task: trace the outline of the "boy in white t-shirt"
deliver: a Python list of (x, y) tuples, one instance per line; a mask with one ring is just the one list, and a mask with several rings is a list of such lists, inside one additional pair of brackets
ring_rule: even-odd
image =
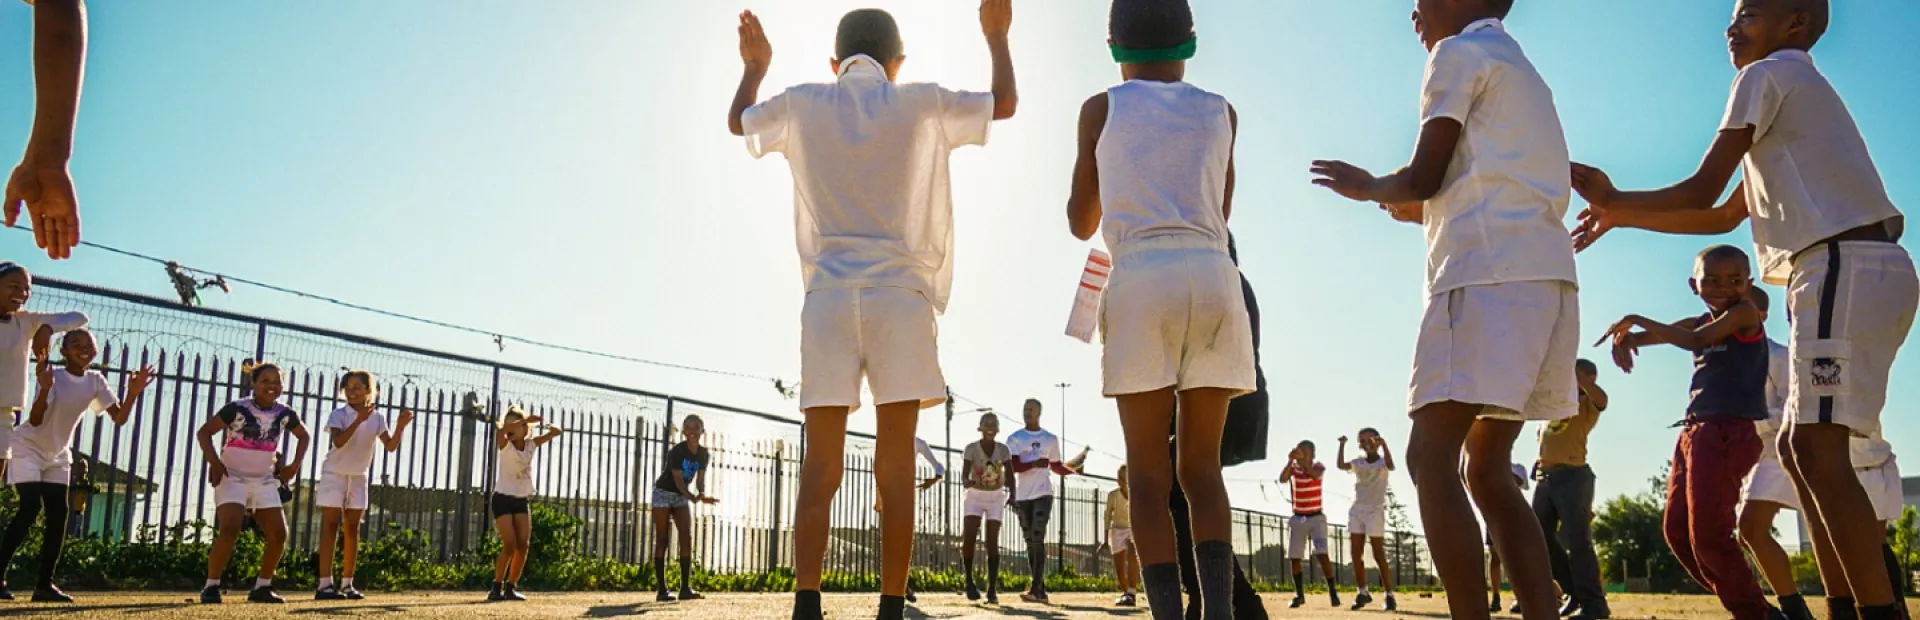
[[(391, 428), (384, 417), (376, 412), (375, 403), (378, 393), (372, 373), (364, 370), (352, 370), (340, 377), (339, 390), (347, 404), (332, 412), (325, 425), (330, 449), (323, 461), (321, 478), (317, 487), (316, 502), (321, 514), (321, 533), (316, 600), (359, 600), (365, 597), (354, 586), (361, 518), (368, 506), (369, 476), (377, 444), (390, 454), (399, 448), (402, 435), (415, 415), (410, 411), (402, 409)], [(341, 578), (336, 586), (333, 559), (336, 541), (344, 531)]]
[(1389, 447), (1376, 430), (1370, 427), (1359, 430), (1358, 441), (1365, 454), (1362, 458), (1349, 461), (1346, 457), (1347, 437), (1340, 437), (1336, 463), (1338, 468), (1355, 474), (1355, 494), (1348, 521), (1355, 580), (1358, 584), (1358, 592), (1351, 609), (1360, 610), (1373, 601), (1367, 586), (1365, 557), (1366, 543), (1371, 540), (1375, 565), (1385, 597), (1385, 609), (1390, 612), (1397, 608), (1393, 593), (1384, 540), (1387, 533), (1386, 507), (1389, 473), (1396, 469)]
[[(249, 512), (266, 542), (259, 571), (248, 598), (249, 602), (279, 604), (286, 601), (272, 589), (273, 575), (284, 550), (287, 534), (280, 493), (283, 483), (289, 483), (298, 473), (309, 451), (310, 435), (296, 412), (277, 401), (284, 391), (281, 368), (269, 362), (252, 368), (248, 373), (252, 391), (250, 398), (230, 403), (206, 421), (195, 435), (209, 469), (206, 476), (214, 491), (218, 532), (208, 556), (207, 582), (201, 594), (201, 603), (216, 604), (223, 602), (220, 579)], [(276, 454), (286, 434), (297, 439), (291, 463), (281, 467)], [(224, 434), (222, 446), (216, 453), (212, 437)]]
[[(962, 485), (966, 489), (963, 502), (963, 569), (966, 575), (965, 593), (968, 600), (980, 600), (981, 594), (973, 575), (976, 541), (984, 543), (987, 556), (987, 583), (985, 597), (987, 604), (998, 604), (997, 594), (999, 578), (999, 540), (1005, 507), (1008, 503), (1008, 489), (1016, 478), (1011, 466), (1011, 454), (1007, 445), (996, 440), (1000, 425), (995, 413), (983, 413), (977, 428), (983, 438), (977, 442), (969, 442), (963, 454), (963, 470)], [(984, 538), (980, 538), (984, 526)]]
[[(1551, 91), (1503, 23), (1513, 0), (1420, 0), (1413, 16), (1415, 29), (1429, 51), (1422, 100), (1422, 128), (1412, 161), (1395, 173), (1379, 178), (1341, 161), (1314, 161), (1315, 182), (1353, 200), (1379, 203), (1395, 220), (1423, 224), (1428, 242), (1426, 309), (1415, 354), (1410, 403), (1413, 421), (1407, 460), (1421, 495), (1422, 518), (1454, 619), (1486, 618), (1487, 589), (1472, 512), (1476, 503), (1493, 533), (1493, 543), (1513, 567), (1517, 593), (1531, 619), (1553, 617), (1556, 605), (1544, 536), (1525, 498), (1510, 482), (1511, 448), (1525, 421), (1564, 419), (1577, 413), (1575, 363), (1580, 336), (1575, 261), (1564, 220), (1571, 193), (1563, 168), (1569, 153)], [(1463, 445), (1470, 455), (1465, 488), (1458, 468)]]
[[(1836, 615), (1848, 604), (1857, 604), (1862, 618), (1889, 618), (1898, 613), (1880, 557), (1868, 492), (1861, 487), (1845, 454), (1848, 440), (1878, 431), (1895, 356), (1909, 334), (1920, 302), (1920, 282), (1909, 254), (1898, 242), (1905, 220), (1891, 201), (1860, 130), (1837, 91), (1815, 65), (1809, 51), (1825, 33), (1831, 18), (1827, 0), (1738, 1), (1727, 35), (1733, 65), (1739, 69), (1717, 137), (1694, 175), (1674, 185), (1653, 191), (1620, 191), (1598, 168), (1573, 166), (1574, 186), (1593, 206), (1583, 213), (1576, 244), (1584, 248), (1616, 226), (1682, 234), (1724, 234), (1750, 218), (1763, 282), (1788, 287), (1787, 307), (1794, 324), (1788, 344), (1792, 361), (1781, 458), (1795, 485), (1809, 524), (1823, 524), (1837, 553), (1838, 565), (1822, 564), (1827, 583), (1847, 582), (1858, 601), (1828, 599)], [(1714, 205), (1738, 169), (1745, 178), (1724, 204)]]
[(893, 81), (905, 59), (898, 27), (891, 15), (876, 9), (855, 10), (842, 17), (836, 37), (835, 82), (798, 85), (757, 104), (759, 89), (773, 54), (758, 17), (743, 11), (738, 30), (745, 69), (728, 117), (731, 134), (746, 137), (751, 155), (784, 154), (794, 177), (796, 237), (807, 295), (801, 318), (801, 405), (807, 421), (807, 446), (795, 523), (795, 619), (820, 619), (819, 594), (832, 502), (842, 478), (845, 427), (848, 415), (860, 405), (860, 384), (864, 374), (877, 404), (876, 485), (883, 503), (897, 508), (882, 514), (881, 618), (899, 618), (904, 610), (913, 534), (913, 434), (920, 410), (943, 402), (947, 395), (937, 356), (935, 317), (946, 309), (951, 280), (953, 231), (948, 159), (953, 148), (986, 143), (990, 122), (1012, 117), (1018, 100), (1006, 37), (1012, 20), (1011, 0), (982, 0), (979, 17), (993, 61), (992, 93), (958, 92), (929, 83), (897, 84)]
[(52, 334), (86, 327), (88, 316), (78, 312), (56, 313), (39, 313), (22, 310), (32, 294), (32, 277), (25, 267), (10, 261), (0, 263), (0, 475), (4, 475), (11, 453), (12, 438), (18, 415), (30, 405), (29, 384), (33, 359), (47, 359)]
[[(70, 515), (69, 490), (73, 464), (72, 444), (80, 421), (88, 412), (110, 417), (116, 425), (124, 425), (138, 405), (139, 398), (153, 378), (153, 368), (147, 367), (129, 376), (125, 401), (118, 398), (103, 374), (88, 369), (98, 353), (92, 334), (84, 329), (69, 332), (62, 340), (63, 367), (58, 370), (43, 356), (37, 369), (38, 388), (33, 406), (15, 435), (14, 458), (6, 476), (21, 500), (0, 544), (0, 567), (8, 566), (43, 510), (46, 518), (41, 540), (39, 574), (32, 598), (34, 602), (73, 602), (52, 581), (60, 557)], [(0, 574), (0, 599), (14, 599)]]

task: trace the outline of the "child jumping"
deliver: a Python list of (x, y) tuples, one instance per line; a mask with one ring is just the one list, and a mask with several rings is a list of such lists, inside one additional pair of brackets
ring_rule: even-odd
[(86, 327), (87, 315), (78, 312), (58, 313), (38, 313), (23, 310), (32, 293), (32, 277), (25, 267), (10, 261), (0, 263), (0, 475), (4, 475), (12, 455), (11, 446), (18, 415), (30, 405), (29, 381), (33, 371), (33, 360), (48, 358), (52, 334)]
[[(195, 436), (208, 467), (207, 478), (214, 490), (218, 534), (209, 553), (207, 579), (200, 602), (214, 605), (222, 602), (221, 578), (249, 512), (266, 542), (258, 574), (248, 597), (249, 602), (278, 604), (286, 601), (272, 589), (273, 575), (285, 548), (287, 528), (282, 509), (281, 485), (294, 479), (309, 451), (310, 435), (295, 411), (277, 402), (283, 391), (282, 371), (276, 364), (266, 363), (254, 367), (249, 374), (252, 397), (226, 405), (200, 427)], [(282, 467), (275, 456), (284, 435), (290, 434), (297, 440), (291, 463)], [(213, 436), (224, 433), (222, 448), (215, 452)]]
[[(374, 458), (376, 440), (386, 452), (394, 452), (400, 447), (402, 435), (415, 415), (410, 411), (402, 409), (391, 427), (385, 417), (375, 411), (378, 390), (371, 372), (353, 369), (341, 377), (338, 388), (347, 404), (333, 411), (328, 417), (325, 428), (329, 438), (330, 449), (323, 461), (321, 478), (316, 493), (316, 505), (320, 508), (321, 522), (316, 600), (360, 600), (365, 597), (354, 585), (361, 520), (368, 506), (369, 476)], [(341, 578), (336, 584), (334, 569), (335, 544), (344, 532)]]
[(716, 503), (715, 499), (706, 495), (706, 475), (711, 457), (707, 448), (702, 445), (704, 422), (698, 415), (688, 415), (681, 420), (681, 433), (685, 439), (671, 448), (665, 456), (661, 474), (655, 483), (651, 500), (654, 531), (653, 558), (657, 601), (669, 602), (677, 599), (667, 589), (666, 558), (671, 534), (677, 531), (679, 537), (678, 560), (681, 586), (677, 600), (697, 600), (703, 597), (691, 588), (692, 542), (691, 503)]
[[(1477, 503), (1502, 556), (1515, 567), (1516, 590), (1529, 620), (1558, 617), (1544, 536), (1527, 500), (1510, 482), (1511, 448), (1525, 421), (1562, 419), (1577, 413), (1574, 365), (1579, 344), (1579, 310), (1575, 261), (1564, 222), (1571, 192), (1560, 165), (1568, 160), (1567, 146), (1551, 91), (1503, 23), (1513, 0), (1418, 1), (1414, 29), (1429, 51), (1421, 104), (1421, 130), (1411, 163), (1381, 178), (1341, 161), (1314, 161), (1315, 182), (1353, 200), (1378, 203), (1397, 221), (1423, 224), (1428, 242), (1426, 308), (1415, 353), (1409, 403), (1413, 419), (1408, 460), (1436, 570), (1446, 590), (1451, 617), (1462, 620), (1488, 618), (1485, 582), (1472, 507)], [(1465, 489), (1458, 468), (1462, 446), (1470, 455)]]
[(1691, 386), (1691, 398), (1671, 466), (1663, 524), (1666, 541), (1681, 565), (1698, 584), (1719, 597), (1722, 606), (1738, 620), (1765, 620), (1773, 612), (1733, 536), (1741, 482), (1758, 462), (1762, 445), (1754, 425), (1767, 419), (1766, 387), (1771, 355), (1760, 310), (1749, 299), (1751, 266), (1746, 252), (1721, 244), (1700, 252), (1689, 285), (1707, 306), (1707, 313), (1668, 324), (1631, 314), (1614, 324), (1601, 339), (1612, 339), (1614, 360), (1621, 369), (1631, 373), (1639, 347), (1667, 343), (1694, 353), (1695, 370)]
[[(69, 493), (74, 460), (71, 446), (80, 421), (88, 412), (108, 416), (117, 425), (124, 426), (153, 377), (153, 367), (145, 367), (128, 377), (126, 400), (119, 399), (103, 374), (89, 369), (98, 352), (92, 334), (83, 328), (66, 333), (62, 341), (63, 368), (56, 370), (46, 356), (40, 359), (37, 372), (37, 391), (30, 413), (15, 434), (15, 455), (6, 476), (21, 500), (18, 510), (13, 516), (0, 543), (0, 567), (8, 567), (36, 520), (45, 515), (40, 551), (39, 573), (32, 597), (33, 602), (73, 602), (52, 582), (67, 532), (70, 514)], [(14, 599), (0, 574), (0, 599)]]
[(867, 8), (844, 15), (836, 33), (835, 82), (799, 85), (757, 104), (759, 89), (773, 54), (758, 17), (743, 11), (738, 29), (744, 72), (728, 116), (730, 133), (746, 137), (751, 155), (785, 154), (794, 176), (796, 236), (806, 294), (801, 320), (801, 404), (806, 420), (806, 450), (794, 523), (796, 620), (821, 619), (819, 588), (828, 539), (832, 501), (842, 480), (846, 421), (860, 404), (860, 385), (864, 374), (877, 405), (875, 481), (882, 503), (897, 508), (882, 513), (881, 619), (903, 617), (913, 539), (913, 434), (920, 410), (943, 402), (947, 394), (938, 359), (935, 317), (946, 309), (954, 266), (949, 156), (955, 147), (985, 144), (991, 122), (1012, 117), (1018, 103), (1007, 37), (1012, 19), (1011, 0), (983, 0), (978, 14), (992, 60), (992, 93), (952, 91), (934, 84), (895, 84), (905, 58), (898, 27), (890, 13)]
[[(1847, 454), (1849, 439), (1878, 431), (1895, 358), (1911, 329), (1920, 300), (1920, 286), (1910, 254), (1899, 243), (1905, 219), (1891, 201), (1860, 130), (1837, 91), (1816, 66), (1810, 52), (1829, 28), (1830, 12), (1827, 0), (1736, 1), (1733, 21), (1724, 31), (1737, 74), (1718, 134), (1698, 169), (1687, 179), (1660, 191), (1622, 192), (1597, 168), (1573, 166), (1573, 184), (1593, 206), (1583, 213), (1575, 242), (1585, 247), (1616, 226), (1682, 234), (1723, 234), (1750, 218), (1763, 282), (1789, 287), (1787, 305), (1793, 328), (1788, 342), (1792, 361), (1781, 463), (1793, 479), (1810, 527), (1831, 537), (1835, 562), (1820, 564), (1826, 583), (1846, 582), (1857, 601), (1827, 599), (1834, 615), (1854, 603), (1861, 618), (1880, 620), (1899, 616), (1879, 547), (1869, 494), (1859, 483)], [(1739, 168), (1745, 179), (1724, 204), (1714, 205)]]
[(1336, 608), (1340, 606), (1336, 583), (1333, 578), (1333, 567), (1328, 555), (1327, 521), (1323, 509), (1323, 489), (1325, 466), (1315, 460), (1315, 445), (1310, 441), (1301, 441), (1290, 454), (1290, 463), (1284, 475), (1291, 492), (1290, 502), (1294, 511), (1288, 522), (1289, 543), (1288, 549), (1296, 595), (1288, 607), (1297, 608), (1305, 604), (1304, 564), (1311, 559), (1320, 563), (1329, 591), (1331, 605)]
[(1389, 473), (1396, 469), (1390, 449), (1377, 430), (1369, 427), (1359, 430), (1358, 441), (1365, 457), (1350, 461), (1346, 457), (1347, 437), (1340, 437), (1336, 463), (1338, 468), (1355, 474), (1355, 496), (1348, 520), (1355, 579), (1359, 589), (1351, 609), (1360, 610), (1373, 601), (1368, 588), (1365, 556), (1366, 544), (1371, 539), (1375, 565), (1385, 597), (1384, 608), (1388, 611), (1397, 610), (1384, 543), (1386, 533), (1386, 507)]
[(1116, 474), (1117, 488), (1108, 493), (1104, 518), (1107, 524), (1109, 550), (1113, 557), (1117, 579), (1123, 592), (1114, 604), (1121, 607), (1133, 607), (1137, 605), (1134, 581), (1140, 570), (1132, 539), (1127, 469), (1123, 463)]
[[(1176, 474), (1191, 508), (1202, 617), (1208, 620), (1232, 619), (1233, 571), (1229, 498), (1222, 477), (1220, 451), (1229, 401), (1256, 388), (1251, 329), (1237, 270), (1228, 251), (1237, 114), (1226, 99), (1183, 80), (1197, 43), (1191, 8), (1183, 0), (1113, 0), (1109, 20), (1111, 52), (1124, 82), (1088, 99), (1080, 109), (1078, 153), (1067, 210), (1072, 234), (1083, 241), (1101, 232), (1114, 263), (1102, 310), (1103, 394), (1116, 399), (1127, 447), (1132, 528), (1149, 605), (1156, 620), (1183, 618), (1180, 572), (1169, 499)], [(1168, 428), (1175, 428), (1178, 472), (1168, 446)]]
[(966, 595), (969, 601), (981, 599), (981, 595), (974, 579), (975, 540), (980, 539), (984, 521), (984, 542), (987, 559), (986, 603), (998, 604), (997, 591), (999, 580), (999, 542), (1005, 506), (1009, 503), (1007, 486), (1016, 478), (1011, 466), (1011, 457), (1008, 447), (996, 440), (999, 429), (998, 417), (991, 412), (982, 414), (978, 427), (982, 440), (968, 444), (963, 455), (964, 467), (962, 484), (966, 491), (963, 503), (963, 568), (966, 575)]
[[(523, 601), (527, 598), (516, 589), (530, 549), (531, 529), (529, 501), (534, 491), (533, 463), (536, 450), (559, 436), (563, 432), (558, 426), (544, 425), (541, 416), (530, 416), (516, 407), (508, 410), (495, 434), (494, 440), (497, 452), (495, 481), (490, 510), (503, 545), (495, 564), (493, 585), (487, 597), (488, 601)], [(530, 425), (543, 424), (545, 430), (537, 436), (531, 435)]]

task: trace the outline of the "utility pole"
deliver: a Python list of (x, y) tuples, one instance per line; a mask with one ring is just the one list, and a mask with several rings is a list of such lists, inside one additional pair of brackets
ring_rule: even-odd
[[(1072, 385), (1063, 382), (1055, 385), (1061, 392), (1060, 406), (1062, 418), (1060, 441), (1063, 457), (1065, 454), (1065, 445), (1067, 434), (1067, 422), (1066, 391)], [(1055, 553), (1056, 567), (1055, 572), (1063, 572), (1064, 564), (1064, 551), (1067, 543), (1066, 530), (1067, 519), (1060, 518), (1058, 527), (1059, 547)], [(1060, 482), (1059, 505), (1063, 517), (1067, 506), (1067, 478), (1063, 475)]]

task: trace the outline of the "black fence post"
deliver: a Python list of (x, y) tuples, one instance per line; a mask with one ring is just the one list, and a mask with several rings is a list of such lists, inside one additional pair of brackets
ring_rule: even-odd
[(784, 463), (784, 441), (774, 440), (772, 479), (771, 524), (767, 546), (767, 572), (772, 572), (779, 564), (782, 523)]

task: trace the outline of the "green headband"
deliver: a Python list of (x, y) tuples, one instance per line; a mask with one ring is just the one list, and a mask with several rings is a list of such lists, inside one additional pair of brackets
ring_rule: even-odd
[(1135, 49), (1122, 47), (1116, 44), (1110, 46), (1113, 59), (1119, 64), (1138, 64), (1181, 61), (1188, 60), (1195, 55), (1197, 43), (1197, 35), (1181, 44), (1171, 47), (1152, 49)]

